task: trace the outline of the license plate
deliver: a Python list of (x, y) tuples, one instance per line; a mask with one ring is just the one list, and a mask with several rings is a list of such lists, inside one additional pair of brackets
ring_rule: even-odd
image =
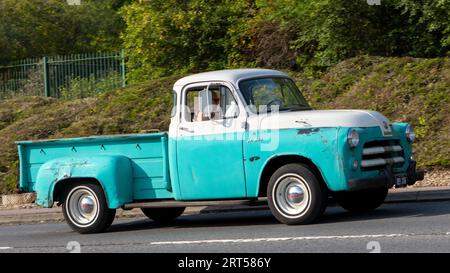
[(406, 175), (396, 175), (395, 178), (396, 187), (405, 187), (407, 184), (407, 179)]

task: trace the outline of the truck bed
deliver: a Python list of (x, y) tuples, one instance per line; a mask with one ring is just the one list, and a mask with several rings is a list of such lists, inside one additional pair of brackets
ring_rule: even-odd
[(130, 159), (132, 168), (133, 200), (148, 199), (173, 198), (169, 176), (167, 133), (154, 133), (150, 134), (139, 134), (96, 136), (88, 137), (63, 139), (28, 141), (17, 141), (20, 161), (20, 174), (19, 190), (26, 192), (31, 192), (35, 191), (35, 187), (37, 175), (42, 165), (51, 160), (62, 158), (76, 158), (97, 156), (104, 155), (117, 155), (124, 156)]

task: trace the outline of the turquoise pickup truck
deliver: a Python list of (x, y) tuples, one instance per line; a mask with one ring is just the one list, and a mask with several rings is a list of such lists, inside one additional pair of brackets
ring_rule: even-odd
[(349, 211), (369, 211), (381, 206), (390, 187), (404, 187), (424, 178), (424, 172), (416, 169), (411, 147), (415, 137), (412, 127), (405, 123), (392, 123), (379, 112), (360, 110), (315, 110), (311, 108), (291, 78), (280, 71), (261, 69), (236, 69), (202, 73), (179, 79), (173, 86), (173, 106), (169, 131), (152, 133), (17, 142), (20, 161), (20, 192), (37, 192), (37, 205), (51, 208), (55, 203), (62, 206), (65, 219), (72, 229), (81, 233), (103, 232), (112, 224), (117, 209), (141, 208), (144, 214), (155, 221), (168, 222), (181, 215), (187, 206), (237, 205), (256, 205), (266, 201), (276, 219), (285, 224), (309, 224), (322, 215), (331, 196), (340, 205)]

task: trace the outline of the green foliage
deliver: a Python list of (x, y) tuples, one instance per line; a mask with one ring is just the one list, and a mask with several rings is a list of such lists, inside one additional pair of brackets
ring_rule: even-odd
[(129, 80), (136, 82), (163, 76), (234, 67), (265, 67), (304, 71), (311, 76), (324, 71), (327, 67), (345, 59), (363, 54), (381, 56), (441, 57), (449, 53), (450, 45), (450, 0), (381, 0), (381, 5), (369, 5), (367, 0), (319, 0), (315, 1), (299, 0), (151, 0), (84, 0), (80, 6), (69, 6), (62, 0), (0, 0), (0, 63), (32, 56), (115, 50), (122, 48), (127, 49)]
[(99, 78), (92, 76), (85, 78), (81, 78), (79, 77), (71, 79), (68, 85), (68, 87), (64, 87), (60, 89), (61, 98), (66, 100), (83, 98), (92, 97), (98, 94), (113, 90), (118, 86), (120, 86), (121, 80), (121, 75), (115, 72), (111, 72), (110, 74)]
[(67, 5), (66, 1), (60, 0), (0, 0), (0, 64), (29, 57), (38, 57), (44, 55), (63, 54), (100, 51), (111, 51), (120, 49), (119, 33), (124, 25), (114, 9), (110, 8), (102, 1), (88, 1), (79, 6)]
[(208, 1), (202, 0), (168, 0), (155, 0), (151, 1), (136, 1), (122, 8), (121, 13), (126, 23), (126, 30), (121, 34), (129, 56), (130, 79), (134, 81), (166, 75), (193, 72), (231, 67), (254, 66), (306, 71), (311, 76), (344, 59), (360, 55), (430, 57), (445, 56), (450, 48), (450, 0), (382, 0), (380, 5), (369, 5), (366, 0), (319, 0), (315, 1), (297, 0), (241, 0), (237, 1), (223, 0)]
[(296, 51), (298, 64), (303, 67), (308, 66), (320, 70), (343, 59), (363, 54), (386, 56), (405, 56), (426, 57), (445, 56), (450, 47), (449, 41), (450, 37), (450, 0), (426, 0), (422, 1), (408, 0), (382, 0), (380, 5), (368, 5), (366, 0), (347, 1), (343, 0), (321, 0), (315, 1), (293, 0), (277, 0), (273, 1), (263, 1), (262, 9), (266, 9), (272, 20), (279, 22), (287, 29), (296, 29), (298, 35), (292, 42), (292, 46)]
[(19, 181), (19, 161), (17, 160), (13, 162), (12, 162), (10, 166), (8, 166), (9, 172), (4, 175), (4, 177), (0, 177), (1, 180), (3, 180), (3, 185), (0, 185), (0, 189), (2, 189), (1, 192), (13, 192), (16, 190), (18, 181)]
[(418, 123), (415, 128), (415, 132), (417, 136), (419, 139), (424, 138), (426, 137), (427, 133), (429, 130), (429, 126), (426, 121), (426, 118), (422, 116), (421, 115), (418, 119)]
[(402, 19), (405, 19), (406, 23), (402, 23), (402, 29), (398, 26), (394, 28), (398, 38), (402, 36), (404, 45), (408, 55), (422, 57), (429, 57), (441, 55), (445, 55), (448, 51), (450, 47), (450, 0), (427, 0), (423, 1), (403, 0), (393, 1), (392, 6), (402, 15)]
[(238, 32), (247, 16), (252, 1), (242, 0), (237, 1), (225, 0), (208, 1), (204, 0), (155, 0), (151, 1), (136, 1), (122, 9), (121, 13), (126, 23), (126, 28), (122, 36), (125, 48), (128, 55), (129, 79), (134, 81), (174, 74), (224, 68), (228, 61), (228, 54), (233, 57), (233, 43), (240, 41)]
[(124, 6), (131, 3), (134, 0), (82, 0), (82, 1), (83, 4), (87, 3), (91, 4), (94, 3), (101, 6), (111, 9), (116, 10), (118, 10)]

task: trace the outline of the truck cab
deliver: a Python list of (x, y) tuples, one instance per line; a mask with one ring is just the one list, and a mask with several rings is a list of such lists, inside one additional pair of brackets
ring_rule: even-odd
[(24, 191), (37, 191), (39, 204), (49, 208), (55, 202), (61, 203), (67, 221), (74, 230), (83, 233), (101, 232), (111, 224), (117, 208), (141, 208), (146, 215), (156, 221), (167, 222), (181, 215), (186, 206), (236, 204), (254, 204), (266, 201), (274, 216), (281, 222), (287, 224), (308, 224), (318, 219), (325, 210), (329, 197), (333, 197), (342, 207), (351, 211), (369, 211), (381, 206), (390, 187), (404, 187), (424, 178), (424, 172), (416, 169), (411, 147), (416, 135), (408, 123), (393, 123), (380, 113), (366, 110), (313, 110), (290, 77), (280, 71), (264, 69), (233, 69), (195, 74), (178, 80), (173, 87), (173, 106), (169, 131), (164, 133), (141, 135), (109, 136), (33, 142), (27, 141), (18, 142), (21, 172), (20, 189)]

